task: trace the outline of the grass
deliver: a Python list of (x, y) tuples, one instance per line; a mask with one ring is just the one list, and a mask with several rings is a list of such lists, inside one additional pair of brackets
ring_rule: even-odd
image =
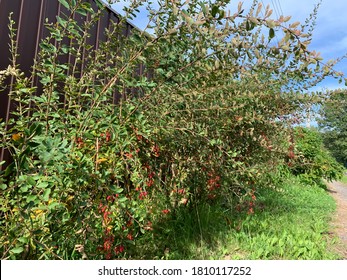
[[(347, 175), (344, 175), (340, 181), (347, 185)], [(345, 172), (345, 174), (346, 174), (346, 173)]]
[(332, 213), (335, 209), (335, 202), (324, 189), (314, 186), (303, 185), (294, 178), (278, 189), (262, 189), (257, 196), (255, 212), (251, 215), (216, 205), (205, 204), (187, 209), (182, 208), (176, 215), (174, 219), (163, 221), (157, 225), (150, 235), (145, 235), (137, 244), (132, 258), (141, 259), (316, 259), (338, 259), (339, 257), (328, 249), (333, 240), (329, 237), (329, 221)]

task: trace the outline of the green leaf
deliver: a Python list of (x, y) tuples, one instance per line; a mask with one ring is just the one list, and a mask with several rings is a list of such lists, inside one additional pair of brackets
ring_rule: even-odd
[(20, 191), (21, 193), (26, 192), (28, 191), (31, 186), (26, 184), (27, 185), (24, 185), (20, 187)]
[(22, 247), (17, 247), (15, 248), (10, 250), (10, 252), (14, 254), (18, 254), (24, 251), (24, 248)]
[(213, 7), (211, 13), (213, 17), (217, 17), (215, 16), (219, 13), (219, 9), (217, 5), (216, 5), (214, 6)]
[(123, 189), (112, 185), (111, 187), (110, 185), (110, 188), (113, 192), (118, 194), (124, 191), (123, 190)]
[(85, 132), (83, 136), (88, 139), (93, 139), (93, 141), (95, 137), (94, 136), (92, 133), (87, 133), (89, 132), (86, 133)]
[(81, 6), (76, 9), (76, 13), (77, 13), (83, 16), (87, 16), (88, 12), (93, 13), (93, 9), (91, 7), (90, 3), (86, 2), (85, 2), (81, 4)]
[(62, 26), (65, 27), (67, 22), (68, 21), (58, 16), (55, 18), (57, 18), (57, 22)]
[(142, 41), (142, 39), (140, 35), (135, 33), (134, 35), (133, 33), (132, 39), (133, 39), (135, 43), (141, 43)]
[[(42, 230), (40, 229), (38, 229), (33, 232), (34, 235), (38, 235), (42, 233)], [(40, 246), (40, 243), (37, 244)]]
[(66, 45), (63, 45), (61, 48), (62, 53), (67, 54), (69, 51), (70, 47)]
[(271, 39), (275, 37), (275, 32), (273, 28), (270, 28), (269, 31), (269, 38)]
[(66, 222), (66, 221), (70, 220), (70, 214), (67, 212), (65, 212), (62, 217), (62, 222)]
[(29, 176), (27, 177), (27, 181), (31, 186), (35, 186), (36, 182), (31, 176)]
[(125, 197), (121, 197), (118, 201), (121, 203), (124, 202), (128, 200), (127, 197), (123, 196)]
[(16, 164), (12, 163), (5, 169), (4, 177), (7, 177), (8, 176), (14, 171), (15, 165)]
[(44, 77), (40, 80), (43, 85), (46, 85), (52, 82), (51, 78), (47, 76), (45, 77)]
[(43, 194), (43, 200), (47, 202), (49, 200), (49, 196), (51, 192), (51, 189), (46, 189)]
[(206, 17), (208, 16), (208, 12), (207, 5), (203, 3), (200, 3), (200, 5), (204, 14), (205, 18)]
[(41, 189), (45, 189), (49, 184), (48, 182), (40, 182), (36, 187)]
[(65, 8), (70, 9), (70, 7), (67, 1), (65, 0), (58, 0)]
[(53, 202), (48, 205), (48, 209), (51, 210), (57, 207), (63, 205), (61, 203), (57, 202)]
[(26, 202), (37, 202), (38, 200), (38, 199), (37, 195), (31, 195), (27, 197)]
[(81, 8), (77, 8), (76, 11), (76, 13), (81, 14), (79, 15), (86, 16), (87, 15), (87, 11), (85, 9)]
[(218, 20), (219, 20), (223, 19), (225, 15), (225, 11), (224, 10), (220, 10), (219, 12), (219, 16)]
[(28, 238), (26, 237), (22, 237), (18, 238), (18, 242), (19, 240), (20, 242), (26, 244), (24, 243), (28, 243)]

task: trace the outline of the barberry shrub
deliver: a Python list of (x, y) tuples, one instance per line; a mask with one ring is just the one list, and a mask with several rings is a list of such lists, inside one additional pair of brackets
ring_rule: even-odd
[[(203, 203), (228, 203), (242, 199), (248, 203), (248, 212), (252, 214), (257, 187), (272, 185), (271, 172), (286, 161), (290, 127), (300, 115), (300, 109), (317, 101), (319, 96), (304, 93), (307, 88), (316, 84), (327, 75), (340, 76), (332, 70), (333, 63), (325, 64), (316, 52), (309, 50), (316, 9), (306, 24), (290, 23), (290, 17), (272, 18), (272, 10), (255, 1), (248, 12), (239, 3), (237, 11), (227, 12), (227, 1), (185, 1), (159, 1), (157, 10), (148, 3), (149, 23), (153, 35), (134, 29), (128, 38), (123, 35), (124, 22), (135, 16), (141, 5), (146, 5), (145, 1), (133, 1), (125, 10), (125, 16), (105, 31), (108, 40), (96, 50), (85, 44), (90, 30), (97, 22), (103, 6), (94, 11), (88, 3), (81, 0), (59, 0), (71, 13), (57, 18), (57, 22), (47, 24), (50, 35), (41, 42), (41, 48), (30, 77), (25, 77), (16, 61), (15, 32), (11, 18), (8, 30), (12, 39), (12, 64), (0, 73), (0, 82), (4, 83), (6, 77), (11, 76), (14, 82), (10, 95), (17, 105), (10, 119), (0, 125), (1, 146), (11, 152), (13, 162), (0, 174), (1, 197), (1, 222), (0, 253), (3, 259), (102, 259), (131, 258), (138, 238), (152, 231), (163, 221), (174, 217), (180, 207), (191, 207)], [(74, 18), (73, 14), (89, 15), (81, 27)], [(134, 74), (140, 63), (146, 65), (142, 77)], [(62, 64), (59, 58), (67, 53), (74, 59)], [(112, 102), (115, 92), (122, 96), (116, 104)], [(32, 86), (37, 79), (40, 86)]]

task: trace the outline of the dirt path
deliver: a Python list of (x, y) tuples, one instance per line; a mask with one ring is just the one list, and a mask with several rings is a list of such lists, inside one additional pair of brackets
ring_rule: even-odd
[(332, 195), (337, 203), (337, 209), (336, 214), (333, 221), (333, 228), (335, 235), (339, 237), (340, 242), (336, 245), (336, 252), (343, 256), (344, 259), (347, 259), (347, 185), (336, 181), (331, 182), (333, 183), (328, 183), (328, 190)]

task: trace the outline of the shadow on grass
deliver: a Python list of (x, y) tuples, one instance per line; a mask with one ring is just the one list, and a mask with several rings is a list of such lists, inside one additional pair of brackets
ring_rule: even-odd
[[(247, 252), (243, 252), (237, 243), (233, 244), (225, 244), (230, 240), (237, 239), (237, 235), (241, 232), (253, 231), (249, 226), (249, 218), (261, 217), (263, 212), (268, 212), (274, 215), (280, 215), (289, 211), (294, 211), (294, 204), (283, 203), (281, 195), (275, 192), (272, 196), (268, 190), (266, 200), (262, 199), (255, 205), (255, 212), (252, 216), (247, 213), (247, 205), (243, 205), (239, 211), (235, 207), (223, 205), (217, 202), (178, 208), (176, 212), (169, 215), (160, 221), (153, 225), (153, 231), (142, 236), (139, 240), (131, 253), (132, 258), (139, 259), (228, 259), (232, 254), (232, 258), (239, 258), (243, 259), (247, 257)], [(243, 226), (247, 223), (248, 225), (247, 229)]]
[(228, 235), (233, 229), (234, 225), (230, 214), (230, 210), (214, 204), (206, 204), (197, 206), (185, 207), (179, 207), (176, 212), (168, 215), (153, 226), (153, 231), (141, 237), (139, 241), (136, 245), (136, 252), (133, 252), (132, 257), (136, 259), (203, 259), (216, 258), (217, 253), (212, 251), (214, 251), (222, 236)]
[[(304, 259), (315, 259), (324, 258), (324, 246), (319, 248), (319, 253), (308, 255), (315, 247), (314, 242), (320, 243), (320, 237), (325, 228), (324, 224), (315, 226), (316, 222), (328, 216), (327, 213), (333, 211), (333, 206), (329, 200), (329, 196), (324, 195), (324, 190), (320, 188), (312, 188), (304, 185), (292, 187), (289, 185), (282, 189), (261, 189), (258, 194), (254, 214), (248, 215), (246, 208), (239, 212), (233, 207), (227, 207), (219, 203), (204, 204), (178, 208), (176, 212), (168, 215), (153, 225), (153, 230), (143, 235), (129, 252), (132, 259), (260, 259), (264, 258), (275, 259), (279, 258), (290, 259), (295, 259), (296, 254)], [(284, 243), (288, 240), (294, 244), (303, 240), (311, 246), (307, 251), (307, 255), (301, 256), (298, 252), (299, 248), (289, 254), (276, 254), (281, 246), (286, 249), (286, 245), (280, 245), (282, 241), (278, 241), (283, 237)], [(256, 240), (261, 240), (262, 244), (251, 244)], [(278, 239), (276, 244), (268, 240), (274, 240)], [(259, 253), (251, 251), (259, 249)]]

